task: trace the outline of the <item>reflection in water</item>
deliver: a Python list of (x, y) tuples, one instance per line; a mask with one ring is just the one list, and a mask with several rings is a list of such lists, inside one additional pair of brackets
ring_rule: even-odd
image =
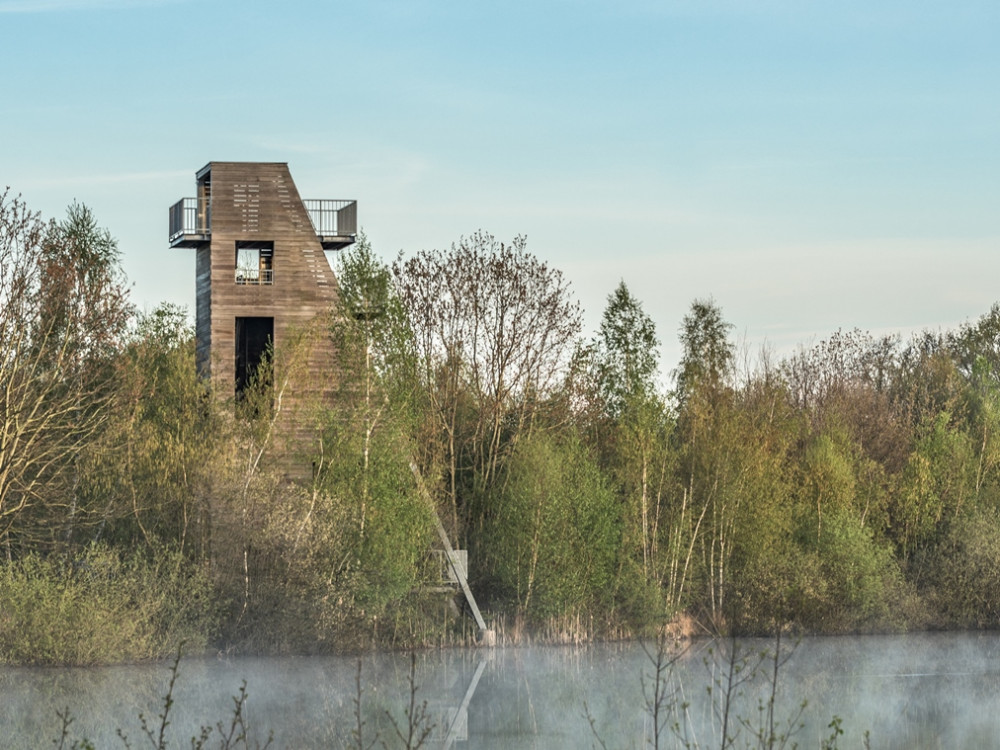
[(468, 709), (486, 665), (486, 660), (481, 658), (464, 694), (461, 704), (450, 713), (450, 720), (446, 723), (447, 729), (443, 745), (443, 750), (450, 750), (457, 741), (468, 741)]
[[(1000, 636), (993, 634), (918, 634), (880, 637), (809, 638), (801, 643), (781, 673), (777, 716), (791, 717), (803, 700), (809, 701), (795, 740), (801, 748), (819, 747), (834, 714), (843, 718), (842, 747), (859, 747), (864, 730), (871, 730), (873, 748), (992, 747), (1000, 733), (1000, 713), (993, 708), (1000, 684)], [(437, 750), (590, 747), (595, 744), (586, 713), (608, 748), (644, 748), (654, 729), (644, 704), (642, 675), (651, 673), (650, 659), (637, 644), (607, 644), (580, 648), (544, 647), (419, 652), (416, 664), (417, 702), (426, 700), (428, 717), (435, 727), (426, 746)], [(272, 730), (277, 748), (351, 748), (358, 662), (355, 658), (303, 657), (263, 659), (186, 659), (181, 663), (170, 730), (172, 746), (186, 747), (201, 725), (212, 725), (231, 716), (233, 695), (245, 678), (248, 686), (247, 719), (262, 742)], [(73, 735), (93, 739), (99, 748), (122, 747), (114, 731), (120, 726), (139, 745), (139, 711), (151, 719), (160, 713), (170, 671), (164, 664), (91, 669), (0, 668), (0, 748), (50, 747), (60, 731), (56, 711), (69, 706), (74, 716)], [(721, 674), (728, 643), (696, 642), (678, 660), (670, 676), (672, 718), (703, 746), (718, 745), (718, 723), (706, 688)], [(361, 713), (367, 744), (377, 736), (393, 747), (392, 717), (405, 727), (410, 659), (406, 654), (369, 654), (361, 659)], [(758, 703), (767, 697), (766, 683), (759, 681), (742, 686), (734, 711), (752, 723), (758, 720)], [(749, 654), (772, 645), (764, 640), (747, 642)]]

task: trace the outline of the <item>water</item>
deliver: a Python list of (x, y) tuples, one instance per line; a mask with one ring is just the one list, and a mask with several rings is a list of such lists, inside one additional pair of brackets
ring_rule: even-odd
[[(994, 746), (1000, 733), (1000, 634), (941, 633), (867, 637), (809, 638), (799, 643), (779, 673), (778, 710), (779, 725), (806, 703), (794, 739), (801, 748), (818, 748), (834, 715), (842, 718), (841, 748), (861, 747), (863, 732), (870, 731), (872, 748), (977, 748)], [(420, 652), (416, 658), (417, 707), (426, 701), (427, 748), (587, 748), (598, 745), (594, 730), (608, 748), (647, 748), (654, 726), (645, 704), (652, 682), (652, 658), (637, 643), (580, 647), (542, 647)], [(358, 658), (304, 657), (294, 658), (186, 659), (181, 662), (168, 734), (174, 747), (186, 747), (201, 726), (230, 721), (234, 696), (244, 679), (247, 685), (246, 717), (261, 744), (271, 730), (278, 748), (349, 748), (356, 721)], [(51, 748), (61, 729), (56, 713), (68, 707), (72, 714), (71, 737), (89, 737), (100, 748), (124, 748), (115, 731), (121, 727), (134, 747), (148, 746), (136, 716), (142, 711), (156, 728), (171, 672), (163, 664), (100, 668), (46, 669), (0, 667), (0, 748)], [(696, 642), (675, 662), (664, 683), (671, 692), (661, 715), (667, 716), (660, 747), (676, 747), (671, 724), (701, 747), (719, 747), (721, 695), (725, 688), (730, 643)], [(377, 654), (360, 658), (361, 708), (366, 744), (377, 735), (390, 747), (399, 747), (392, 721), (405, 733), (411, 657), (404, 654)], [(761, 676), (741, 684), (731, 702), (730, 725), (742, 732), (735, 747), (746, 747), (762, 720), (757, 708), (770, 694)], [(741, 652), (752, 655), (775, 646), (771, 641), (746, 641)]]

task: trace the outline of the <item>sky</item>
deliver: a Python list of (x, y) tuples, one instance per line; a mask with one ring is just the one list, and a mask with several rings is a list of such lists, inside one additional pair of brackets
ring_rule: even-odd
[(195, 172), (210, 161), (286, 161), (302, 197), (358, 200), (359, 224), (383, 259), (448, 246), (482, 228), (502, 241), (525, 234), (529, 251), (563, 272), (584, 311), (584, 334), (593, 336), (610, 292), (623, 280), (657, 325), (665, 374), (679, 363), (678, 327), (694, 299), (713, 298), (750, 357), (764, 347), (781, 357), (841, 329), (859, 328), (879, 335), (951, 328), (986, 313), (1000, 297), (1000, 5), (990, 1), (852, 0), (819, 3), (808, 0), (512, 0), (502, 3), (467, 0), (282, 0), (0, 0), (0, 182), (46, 218), (61, 218), (73, 200), (87, 204), (118, 240), (134, 301), (143, 310), (167, 301), (194, 309), (194, 253), (168, 247), (167, 208), (195, 191)]

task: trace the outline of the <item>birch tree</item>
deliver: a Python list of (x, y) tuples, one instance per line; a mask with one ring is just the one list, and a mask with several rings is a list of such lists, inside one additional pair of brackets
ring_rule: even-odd
[(667, 438), (671, 427), (666, 405), (656, 388), (660, 344), (653, 321), (644, 311), (641, 304), (622, 281), (608, 299), (597, 336), (592, 347), (594, 376), (607, 422), (598, 439), (599, 448), (605, 452), (611, 473), (616, 479), (628, 512), (625, 521), (625, 541), (628, 546), (639, 551), (643, 578), (650, 581), (658, 567), (658, 550), (659, 528), (671, 461)]
[(0, 195), (0, 533), (9, 558), (14, 544), (28, 547), (69, 534), (78, 510), (75, 462), (105, 421), (111, 396), (108, 365), (131, 314), (116, 243), (107, 231), (99, 228), (88, 208), (72, 205), (65, 222), (46, 224), (8, 191)]
[(684, 509), (683, 525), (676, 528), (679, 536), (675, 544), (687, 540), (689, 552), (685, 556), (685, 576), (689, 574), (691, 552), (697, 548), (701, 557), (710, 619), (721, 624), (737, 506), (741, 498), (734, 490), (736, 475), (739, 470), (734, 453), (737, 443), (730, 381), (735, 350), (727, 337), (731, 326), (723, 318), (721, 309), (711, 300), (695, 300), (682, 322), (680, 333), (683, 355), (677, 373), (678, 422), (681, 445), (681, 470), (684, 483), (682, 505)]

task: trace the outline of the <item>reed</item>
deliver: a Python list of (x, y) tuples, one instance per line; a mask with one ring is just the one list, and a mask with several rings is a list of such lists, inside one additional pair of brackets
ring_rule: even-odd
[[(708, 649), (704, 662), (711, 678), (707, 691), (714, 723), (707, 739), (700, 739), (706, 734), (693, 724), (689, 710), (691, 704), (675, 686), (675, 667), (688, 649), (665, 634), (651, 644), (643, 643), (648, 665), (640, 674), (644, 711), (648, 719), (649, 731), (642, 744), (657, 750), (676, 748), (683, 750), (734, 750), (741, 747), (750, 750), (793, 750), (800, 746), (797, 737), (804, 726), (802, 719), (808, 703), (804, 699), (786, 716), (778, 716), (778, 698), (782, 671), (795, 651), (782, 644), (781, 630), (775, 634), (772, 648), (748, 649), (734, 636), (724, 643), (724, 647)], [(841, 716), (833, 716), (827, 727), (829, 734), (820, 740), (820, 750), (837, 750), (839, 739), (844, 735)], [(590, 709), (585, 702), (584, 714), (595, 742), (603, 750), (613, 749)], [(758, 691), (756, 705), (749, 710), (745, 708), (749, 688), (761, 685), (762, 680), (764, 685), (763, 695)], [(870, 750), (870, 736), (867, 731), (863, 737), (863, 748)]]

